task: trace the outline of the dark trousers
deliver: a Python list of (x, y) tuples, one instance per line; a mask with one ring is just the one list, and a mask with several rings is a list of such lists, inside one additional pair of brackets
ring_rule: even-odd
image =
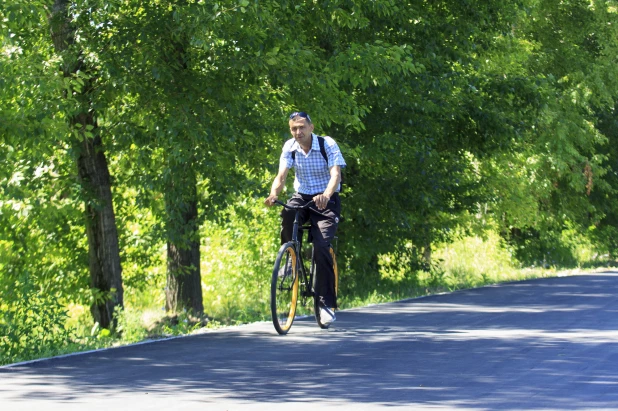
[[(320, 211), (324, 216), (308, 210), (300, 210), (299, 223), (303, 223), (310, 219), (312, 224), (311, 231), (315, 253), (316, 271), (315, 291), (325, 304), (330, 307), (336, 307), (335, 283), (334, 279), (333, 260), (329, 250), (329, 246), (336, 233), (341, 210), (340, 197), (336, 192), (331, 198), (326, 209)], [(282, 219), (281, 240), (283, 244), (292, 240), (293, 225), (296, 211), (283, 208), (281, 213)], [(291, 206), (302, 206), (310, 201), (315, 196), (295, 193), (287, 204)]]

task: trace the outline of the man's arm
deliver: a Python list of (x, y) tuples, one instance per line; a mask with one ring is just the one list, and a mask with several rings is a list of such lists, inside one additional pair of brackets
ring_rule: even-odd
[(330, 179), (327, 187), (323, 194), (318, 195), (313, 198), (318, 209), (322, 210), (325, 209), (330, 198), (337, 189), (340, 183), (341, 179), (341, 167), (337, 165), (330, 168)]
[(282, 190), (285, 185), (285, 183), (289, 169), (283, 165), (280, 165), (279, 171), (272, 184), (271, 190), (269, 195), (265, 201), (265, 205), (270, 206), (274, 206), (274, 200), (278, 199), (278, 196)]

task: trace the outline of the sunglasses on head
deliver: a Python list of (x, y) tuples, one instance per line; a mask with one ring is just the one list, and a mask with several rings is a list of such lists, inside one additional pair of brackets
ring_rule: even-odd
[(290, 120), (293, 120), (295, 117), (299, 117), (304, 118), (310, 123), (312, 123), (310, 116), (305, 112), (301, 112), (296, 112), (292, 113), (289, 117)]

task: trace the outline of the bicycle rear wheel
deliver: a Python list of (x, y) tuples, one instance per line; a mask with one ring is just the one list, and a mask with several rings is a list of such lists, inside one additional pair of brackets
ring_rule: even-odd
[[(329, 250), (333, 260), (334, 279), (335, 302), (337, 298), (338, 288), (338, 270), (335, 252), (331, 245)], [(314, 309), (316, 321), (320, 327), (320, 328), (324, 329), (328, 328), (330, 324), (326, 324), (322, 323), (320, 316), (319, 296), (316, 294), (314, 297)], [(335, 307), (331, 307), (334, 313), (336, 311)]]
[(335, 296), (337, 296), (338, 292), (338, 270), (335, 252), (332, 246), (330, 246), (329, 250), (333, 260), (334, 278)]
[[(299, 281), (296, 252), (291, 242), (282, 246), (278, 253), (271, 279), (271, 313), (274, 327), (280, 335), (287, 334), (293, 323), (295, 316), (298, 298)], [(287, 271), (284, 267), (290, 267)]]

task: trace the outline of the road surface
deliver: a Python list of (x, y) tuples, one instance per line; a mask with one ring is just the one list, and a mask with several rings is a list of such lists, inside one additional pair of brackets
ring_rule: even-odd
[(618, 410), (618, 271), (518, 282), (339, 312), (337, 322), (328, 330), (320, 330), (312, 319), (297, 321), (287, 336), (278, 336), (269, 322), (207, 332), (188, 337), (0, 368), (0, 411), (13, 410), (312, 410), (331, 409), (348, 410)]

